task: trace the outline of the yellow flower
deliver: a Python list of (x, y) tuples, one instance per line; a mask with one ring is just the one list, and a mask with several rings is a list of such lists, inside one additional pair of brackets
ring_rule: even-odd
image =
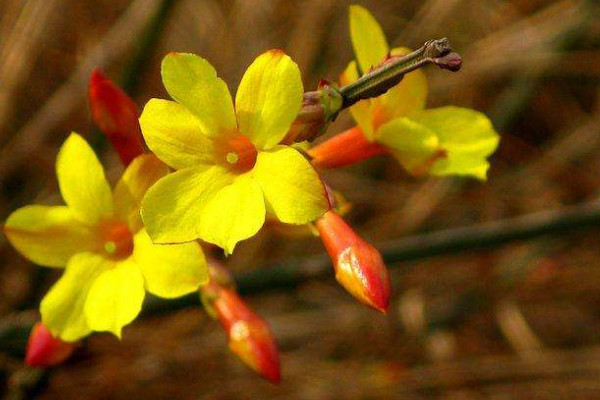
[(142, 132), (149, 147), (158, 157), (176, 171), (160, 180), (149, 189), (142, 203), (142, 218), (154, 243), (172, 243), (190, 241), (198, 238), (218, 245), (230, 254), (239, 241), (253, 236), (262, 227), (267, 212), (284, 223), (297, 224), (309, 223), (323, 214), (329, 207), (324, 187), (318, 175), (305, 158), (293, 147), (280, 145), (301, 107), (303, 88), (298, 66), (281, 51), (273, 50), (260, 55), (246, 71), (238, 89), (234, 105), (226, 84), (218, 77), (214, 68), (205, 60), (193, 54), (171, 53), (162, 62), (162, 74), (164, 85), (174, 101), (152, 99), (146, 105), (140, 118)]
[[(427, 81), (422, 71), (418, 70), (406, 75), (400, 83), (378, 98), (362, 101), (352, 106), (350, 110), (355, 120), (368, 140), (377, 142), (386, 146), (409, 172), (415, 175), (431, 174), (436, 175), (463, 175), (485, 180), (489, 164), (486, 159), (498, 147), (499, 137), (488, 118), (483, 114), (473, 110), (451, 106), (433, 109), (424, 109), (427, 95)], [(357, 60), (350, 63), (339, 80), (345, 85), (359, 79), (359, 69), (365, 74), (381, 63), (389, 56), (401, 56), (411, 51), (406, 48), (397, 48), (390, 50), (382, 29), (372, 15), (365, 8), (355, 5), (350, 7), (350, 33)]]
[(122, 328), (135, 319), (141, 309), (146, 290), (158, 296), (168, 298), (178, 297), (195, 291), (209, 279), (203, 252), (197, 242), (170, 246), (153, 245), (143, 226), (139, 215), (139, 204), (147, 188), (168, 172), (168, 167), (152, 155), (141, 155), (130, 164), (113, 191), (106, 180), (102, 167), (93, 151), (81, 136), (73, 133), (64, 143), (58, 155), (56, 167), (59, 186), (66, 206), (30, 205), (17, 210), (9, 216), (4, 227), (5, 234), (16, 249), (33, 262), (48, 267), (66, 267), (66, 271), (41, 302), (42, 321), (54, 335), (65, 341), (75, 341), (94, 331), (109, 331), (120, 337)]

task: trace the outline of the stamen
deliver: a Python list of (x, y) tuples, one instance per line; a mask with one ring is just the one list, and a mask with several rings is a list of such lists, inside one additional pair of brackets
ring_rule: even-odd
[(239, 158), (239, 157), (238, 153), (234, 152), (229, 152), (228, 154), (227, 152), (226, 158), (227, 162), (231, 164), (235, 164), (238, 162)]
[(106, 256), (121, 259), (130, 256), (133, 250), (133, 236), (127, 225), (123, 223), (114, 221), (106, 221), (101, 227), (102, 242), (100, 242), (104, 251)]
[(252, 169), (256, 162), (257, 154), (257, 150), (253, 143), (246, 137), (236, 132), (226, 136), (217, 141), (217, 149), (220, 154), (219, 157), (222, 163), (230, 169), (238, 173), (244, 173)]
[(112, 255), (116, 253), (117, 247), (116, 243), (113, 241), (108, 241), (104, 243), (104, 248), (106, 252)]

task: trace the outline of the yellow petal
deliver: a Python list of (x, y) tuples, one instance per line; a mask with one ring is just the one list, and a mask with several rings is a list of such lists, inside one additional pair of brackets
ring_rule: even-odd
[(174, 169), (181, 169), (198, 165), (211, 163), (215, 156), (214, 142), (202, 132), (200, 120), (186, 108), (176, 102), (158, 99), (151, 99), (145, 106), (140, 119), (140, 125), (147, 145), (159, 158)]
[(433, 161), (432, 160), (439, 148), (439, 142), (436, 133), (419, 123), (405, 117), (401, 117), (393, 120), (381, 126), (376, 133), (378, 142), (388, 146), (400, 163), (411, 173), (415, 175), (422, 175), (427, 173)]
[(95, 331), (108, 331), (120, 338), (122, 328), (134, 320), (140, 312), (145, 294), (143, 276), (136, 263), (130, 258), (116, 264), (117, 265), (112, 268), (100, 274), (96, 279), (90, 289), (84, 307), (84, 312), (90, 327)]
[[(349, 108), (352, 116), (356, 122), (361, 128), (368, 140), (373, 140), (373, 113), (372, 108), (373, 100), (361, 100)], [(357, 80), (359, 76), (355, 60), (349, 63), (346, 69), (340, 77), (340, 84), (344, 86)]]
[(202, 166), (180, 170), (161, 179), (148, 190), (142, 202), (141, 215), (145, 226), (154, 243), (177, 243), (191, 241), (200, 237), (199, 228), (201, 211), (221, 188), (231, 183), (234, 177), (225, 167), (217, 166)]
[(389, 51), (387, 41), (381, 27), (371, 13), (366, 9), (357, 5), (352, 5), (349, 10), (350, 12), (350, 31), (352, 43), (358, 64), (363, 73), (368, 73), (372, 67), (376, 66), (386, 59)]
[(275, 214), (281, 222), (295, 224), (303, 224), (311, 222), (326, 212), (329, 208), (329, 204), (324, 186), (318, 174), (310, 164), (299, 152), (292, 148), (284, 146), (278, 146), (270, 151), (259, 153), (253, 174), (263, 190), (269, 211)]
[[(398, 117), (407, 116), (413, 116), (423, 110), (426, 103), (428, 87), (426, 77), (422, 70), (416, 70), (405, 75), (401, 82), (392, 88), (386, 93), (378, 98), (386, 117), (390, 120)], [(410, 49), (405, 48), (397, 48), (392, 51), (392, 55), (402, 55), (410, 53)]]
[(190, 111), (197, 117), (201, 132), (210, 137), (214, 137), (220, 134), (233, 131), (236, 127), (236, 123), (232, 99), (226, 84), (222, 79), (218, 78), (215, 70), (208, 61), (196, 55), (187, 53), (171, 53), (162, 60), (162, 77), (164, 85), (171, 97)]
[(344, 71), (340, 75), (339, 82), (340, 80), (340, 86), (346, 86), (358, 80), (360, 76), (356, 62), (354, 60), (349, 63)]
[(111, 188), (106, 180), (103, 168), (91, 147), (79, 134), (72, 133), (62, 146), (57, 157), (56, 168), (58, 180), (63, 199), (70, 208), (77, 219), (88, 224), (94, 224), (102, 219), (111, 217), (113, 213), (113, 205)]
[(238, 242), (254, 235), (260, 230), (265, 220), (265, 203), (263, 194), (260, 187), (249, 173), (236, 177), (232, 184), (221, 189), (204, 208), (200, 217), (200, 236), (203, 240), (217, 245), (224, 249), (227, 254), (231, 254)]
[(147, 290), (154, 295), (165, 298), (176, 298), (197, 291), (199, 286), (208, 282), (208, 271), (203, 252), (198, 242), (193, 242), (171, 245), (156, 245), (152, 243), (146, 231), (142, 229), (134, 236), (134, 249), (133, 258), (138, 265), (144, 277)]
[(52, 334), (67, 342), (77, 341), (88, 334), (93, 330), (88, 324), (84, 309), (89, 292), (97, 277), (111, 268), (113, 264), (97, 254), (89, 253), (78, 253), (71, 258), (62, 277), (58, 280), (41, 302), (40, 309), (44, 325), (48, 327)]
[(440, 147), (446, 152), (446, 157), (438, 160), (432, 167), (431, 173), (435, 175), (456, 175), (471, 176), (484, 181), (489, 165), (487, 158), (495, 151), (499, 142), (499, 136), (492, 125), (491, 121), (482, 113), (469, 109), (449, 106), (424, 111), (415, 119), (422, 125), (435, 132), (439, 139)]
[(245, 73), (239, 86), (236, 97), (236, 112), (238, 124), (241, 133), (249, 138), (257, 148), (263, 149), (272, 147), (280, 142), (285, 136), (301, 107), (303, 94), (303, 87), (298, 65), (280, 50), (272, 50), (262, 54), (252, 63)]
[(114, 191), (114, 201), (117, 214), (122, 220), (127, 222), (131, 232), (135, 232), (141, 228), (140, 209), (142, 200), (147, 190), (157, 181), (169, 173), (168, 167), (155, 156), (150, 154), (139, 156), (133, 160), (126, 170), (117, 184)]
[(34, 263), (45, 266), (58, 267), (63, 267), (74, 254), (95, 249), (97, 245), (94, 231), (89, 227), (78, 221), (67, 206), (50, 206), (32, 205), (18, 209), (9, 216), (4, 226), (4, 231), (10, 243), (23, 255)]

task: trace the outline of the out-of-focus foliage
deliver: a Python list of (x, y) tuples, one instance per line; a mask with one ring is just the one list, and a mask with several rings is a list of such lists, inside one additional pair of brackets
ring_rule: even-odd
[(68, 342), (75, 342), (95, 331), (108, 331), (120, 338), (123, 327), (135, 319), (141, 310), (146, 290), (161, 297), (172, 298), (195, 292), (200, 286), (208, 281), (208, 273), (201, 246), (195, 242), (169, 246), (154, 245), (140, 222), (139, 210), (143, 195), (150, 186), (168, 173), (168, 168), (153, 155), (140, 155), (129, 165), (113, 191), (106, 180), (103, 168), (92, 149), (80, 135), (73, 133), (68, 137), (58, 154), (56, 168), (60, 191), (67, 206), (47, 206), (37, 205), (22, 207), (9, 216), (4, 226), (4, 233), (14, 247), (27, 258), (40, 265), (65, 268), (65, 272), (40, 303), (43, 324), (54, 336)]

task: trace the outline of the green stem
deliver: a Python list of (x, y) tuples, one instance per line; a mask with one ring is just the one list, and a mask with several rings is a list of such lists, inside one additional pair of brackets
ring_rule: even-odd
[(449, 42), (447, 38), (427, 41), (422, 47), (406, 55), (402, 56), (390, 57), (378, 67), (361, 77), (357, 80), (339, 89), (343, 99), (342, 109), (346, 108), (351, 106), (360, 100), (376, 97), (383, 94), (400, 82), (406, 74), (422, 67), (428, 64), (435, 64), (445, 69), (456, 71), (460, 68), (462, 61), (459, 55), (452, 52)]
[(294, 142), (311, 141), (324, 133), (331, 122), (336, 118), (340, 111), (349, 107), (361, 100), (372, 98), (382, 95), (401, 81), (406, 74), (429, 64), (434, 64), (443, 69), (458, 71), (462, 64), (462, 58), (451, 49), (447, 38), (428, 41), (419, 49), (406, 55), (400, 56), (390, 56), (380, 65), (357, 80), (339, 89), (325, 80), (320, 82), (318, 90), (304, 93), (303, 105), (283, 142), (288, 145)]

